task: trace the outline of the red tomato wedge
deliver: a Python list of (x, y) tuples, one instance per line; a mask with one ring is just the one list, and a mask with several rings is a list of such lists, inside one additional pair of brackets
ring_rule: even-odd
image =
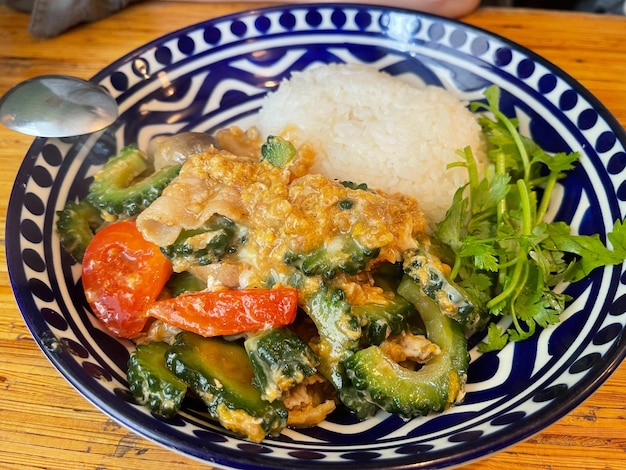
[(191, 293), (168, 299), (155, 301), (147, 310), (147, 315), (161, 320), (171, 325), (194, 332), (206, 337), (224, 335), (230, 335), (287, 325), (293, 322), (296, 316), (298, 301), (298, 291), (293, 288), (282, 287), (273, 289), (249, 289)]
[(161, 252), (158, 246), (144, 239), (134, 223), (130, 221), (115, 222), (97, 232), (85, 251), (82, 267), (82, 281), (86, 298), (94, 313), (109, 331), (122, 338), (132, 338), (141, 332), (147, 320), (146, 309), (159, 295), (172, 273), (172, 264)]

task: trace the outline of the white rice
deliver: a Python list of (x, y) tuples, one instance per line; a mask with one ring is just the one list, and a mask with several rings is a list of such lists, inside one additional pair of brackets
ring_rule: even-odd
[(418, 200), (425, 215), (432, 224), (442, 219), (451, 202), (454, 192), (468, 180), (465, 168), (446, 169), (447, 164), (462, 159), (455, 152), (469, 145), (481, 159), (484, 148), (480, 127), (468, 107), (450, 92), (438, 87), (430, 86), (420, 88), (365, 65), (322, 65), (302, 72), (294, 72), (290, 79), (282, 82), (277, 90), (267, 97), (260, 112), (257, 125), (262, 136), (282, 134), (287, 127), (289, 138), (297, 145), (307, 142), (316, 148), (318, 155), (312, 171), (331, 178), (359, 183), (365, 182), (370, 187), (392, 193), (400, 192), (414, 196)]

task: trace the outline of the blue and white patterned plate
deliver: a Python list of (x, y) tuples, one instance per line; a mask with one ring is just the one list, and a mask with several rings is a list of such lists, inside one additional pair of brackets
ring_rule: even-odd
[(204, 22), (157, 39), (107, 67), (92, 79), (110, 90), (120, 105), (121, 117), (111, 128), (97, 134), (75, 138), (34, 140), (17, 177), (8, 208), (6, 248), (12, 286), (25, 321), (50, 361), (91, 403), (132, 430), (171, 449), (218, 466), (238, 468), (443, 468), (483, 457), (529, 437), (566, 414), (587, 397), (613, 372), (626, 354), (626, 272), (622, 265), (595, 271), (590, 278), (566, 289), (575, 299), (564, 313), (562, 323), (521, 344), (511, 344), (498, 354), (479, 355), (473, 346), (466, 401), (442, 414), (405, 421), (383, 413), (362, 423), (339, 411), (321, 425), (307, 430), (287, 430), (280, 436), (256, 445), (242, 440), (212, 423), (193, 404), (171, 420), (159, 419), (130, 399), (124, 374), (131, 344), (109, 336), (88, 311), (80, 284), (80, 269), (61, 249), (54, 229), (55, 213), (69, 200), (83, 197), (94, 171), (112, 154), (131, 142), (143, 147), (156, 135), (190, 130), (212, 132), (227, 125), (251, 126), (264, 95), (292, 72), (322, 62), (361, 62), (411, 80), (446, 87), (464, 100), (479, 99), (485, 87), (495, 82), (502, 90), (502, 109), (519, 118), (523, 129), (548, 151), (581, 151), (584, 155), (581, 164), (558, 188), (552, 215), (568, 222), (581, 233), (603, 233), (626, 213), (626, 133), (604, 107), (578, 83), (542, 58), (513, 43), (471, 26), (430, 15), (383, 7), (352, 5), (303, 5), (254, 10)]

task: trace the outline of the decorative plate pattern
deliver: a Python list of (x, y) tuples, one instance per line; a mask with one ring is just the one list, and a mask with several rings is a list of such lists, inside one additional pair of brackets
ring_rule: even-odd
[(361, 423), (339, 410), (320, 426), (304, 430), (287, 430), (280, 436), (254, 445), (213, 424), (193, 402), (173, 419), (160, 419), (134, 403), (127, 390), (125, 370), (131, 344), (109, 336), (88, 311), (80, 283), (80, 268), (62, 251), (54, 228), (56, 213), (68, 199), (83, 198), (94, 171), (120, 148), (133, 142), (144, 148), (153, 136), (184, 131), (207, 131), (235, 124), (245, 128), (253, 123), (263, 96), (292, 72), (323, 62), (362, 62), (408, 80), (446, 87), (463, 100), (481, 99), (484, 88), (495, 82), (502, 90), (502, 110), (519, 118), (523, 130), (549, 151), (582, 151), (582, 164), (560, 185), (552, 215), (568, 222), (581, 233), (604, 232), (626, 213), (626, 134), (613, 117), (579, 84), (544, 59), (507, 40), (459, 22), (409, 11), (372, 6), (323, 4), (260, 9), (211, 20), (177, 31), (142, 47), (102, 70), (92, 80), (106, 87), (119, 102), (121, 117), (110, 129), (93, 135), (63, 139), (36, 139), (25, 158), (13, 188), (7, 216), (7, 256), (12, 286), (25, 322), (51, 362), (89, 401), (130, 429), (169, 448), (214, 465), (236, 468), (379, 468), (383, 467), (444, 468), (479, 458), (529, 437), (569, 412), (600, 385), (626, 356), (626, 272), (621, 265), (596, 271), (588, 280), (563, 288), (575, 298), (558, 325), (521, 344), (511, 344), (497, 354), (480, 355), (475, 348), (480, 338), (470, 339), (472, 360), (465, 402), (440, 415), (406, 421), (383, 413)]

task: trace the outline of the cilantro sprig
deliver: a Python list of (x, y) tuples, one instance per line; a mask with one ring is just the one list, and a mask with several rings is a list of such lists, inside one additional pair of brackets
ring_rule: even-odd
[(458, 152), (462, 159), (449, 167), (466, 167), (469, 183), (457, 191), (445, 218), (438, 224), (433, 240), (448, 247), (454, 253), (451, 277), (460, 284), (485, 316), (495, 317), (510, 316), (513, 326), (504, 332), (495, 322), (489, 323), (486, 338), (477, 348), (482, 352), (500, 350), (510, 341), (521, 341), (534, 335), (538, 326), (542, 328), (558, 323), (570, 297), (554, 289), (561, 283), (580, 281), (598, 267), (622, 263), (626, 257), (626, 226), (618, 219), (607, 237), (613, 249), (606, 248), (598, 235), (575, 235), (565, 222), (545, 220), (555, 186), (577, 162), (580, 156), (577, 152), (548, 154), (531, 139), (520, 134), (517, 119), (508, 117), (499, 110), (500, 90), (496, 85), (485, 90), (486, 102), (471, 103), (472, 111), (482, 111), (479, 121), (487, 138), (490, 164), (481, 176), (475, 157), (470, 147)]

